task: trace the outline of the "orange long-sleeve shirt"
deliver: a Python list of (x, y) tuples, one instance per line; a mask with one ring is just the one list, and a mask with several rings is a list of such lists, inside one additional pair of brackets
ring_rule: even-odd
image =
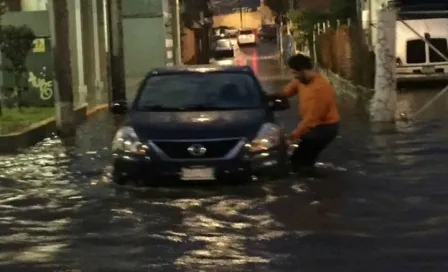
[(302, 84), (299, 80), (294, 79), (287, 84), (281, 93), (282, 96), (290, 96), (297, 95), (297, 98), (299, 113), (302, 119), (296, 128), (294, 134), (300, 137), (310, 129), (319, 125), (336, 123), (340, 121), (340, 116), (337, 107), (335, 90), (327, 80), (320, 75), (318, 75), (308, 84)]

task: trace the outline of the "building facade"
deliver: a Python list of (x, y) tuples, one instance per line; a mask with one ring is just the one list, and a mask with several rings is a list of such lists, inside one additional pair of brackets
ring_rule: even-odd
[[(75, 107), (93, 106), (97, 104), (107, 102), (107, 89), (105, 85), (107, 81), (107, 51), (108, 53), (106, 14), (106, 0), (68, 0), (70, 26), (69, 33), (72, 56), (71, 63)], [(48, 0), (6, 0), (9, 11), (2, 17), (2, 24), (19, 26), (24, 24), (31, 28), (37, 37), (34, 43), (34, 47), (27, 60), (27, 65), (30, 70), (28, 80), (30, 90), (24, 94), (30, 96), (28, 100), (39, 105), (51, 105), (54, 100), (53, 82), (54, 78), (51, 42), (53, 28), (49, 8), (52, 2)], [(10, 75), (2, 71), (2, 88), (10, 88)], [(2, 62), (7, 61), (2, 56)]]

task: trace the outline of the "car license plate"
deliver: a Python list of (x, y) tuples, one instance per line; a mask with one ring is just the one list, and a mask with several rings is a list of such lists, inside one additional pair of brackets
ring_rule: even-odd
[(184, 180), (192, 180), (190, 181), (199, 180), (215, 180), (214, 170), (213, 168), (201, 167), (193, 167), (189, 168), (182, 168), (181, 171), (181, 179)]
[(435, 73), (435, 67), (433, 66), (426, 66), (422, 67), (422, 73), (426, 74), (430, 74)]

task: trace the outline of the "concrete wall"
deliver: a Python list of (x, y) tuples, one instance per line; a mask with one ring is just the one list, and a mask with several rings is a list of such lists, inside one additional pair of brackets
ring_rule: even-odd
[(2, 21), (2, 25), (17, 25), (15, 26), (23, 25), (27, 25), (32, 28), (36, 36), (50, 36), (49, 21), (49, 16), (47, 11), (37, 11), (35, 12), (8, 12), (3, 16)]
[(150, 17), (159, 16), (162, 14), (163, 6), (163, 0), (122, 0), (122, 4), (123, 14), (124, 17)]
[(172, 53), (167, 53), (167, 48), (170, 48), (170, 40), (172, 42), (170, 35), (169, 14), (167, 13), (165, 0), (137, 0), (127, 1), (123, 0), (123, 27), (126, 75), (130, 81), (138, 82), (150, 69), (158, 67), (164, 66), (171, 61)]
[(243, 21), (241, 25), (241, 20), (240, 13), (236, 13), (221, 15), (217, 15), (213, 17), (214, 25), (214, 27), (221, 26), (226, 26), (238, 28), (259, 28), (261, 25), (261, 13), (258, 11), (254, 12), (243, 13)]
[(165, 33), (163, 24), (163, 20), (160, 16), (159, 18), (126, 18), (123, 23), (124, 33), (125, 62), (126, 76), (129, 77), (142, 77), (151, 69), (156, 67), (165, 66), (166, 62), (165, 37)]
[(47, 8), (48, 0), (21, 0), (21, 7), (22, 11), (43, 11), (47, 10)]

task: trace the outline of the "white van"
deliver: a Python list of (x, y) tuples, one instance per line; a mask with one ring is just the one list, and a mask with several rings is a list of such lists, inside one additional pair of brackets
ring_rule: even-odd
[[(397, 20), (396, 43), (397, 82), (420, 81), (448, 80), (448, 62), (431, 48), (420, 38), (405, 25), (401, 22)], [(427, 39), (437, 49), (446, 56), (448, 56), (448, 18), (439, 18), (435, 19), (426, 19), (404, 20), (409, 25), (421, 35)]]

